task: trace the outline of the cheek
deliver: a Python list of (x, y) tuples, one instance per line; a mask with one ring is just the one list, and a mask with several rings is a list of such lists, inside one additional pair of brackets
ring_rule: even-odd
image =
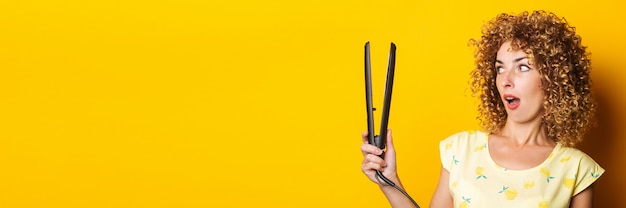
[(542, 85), (541, 81), (537, 81), (533, 80), (533, 81), (522, 84), (521, 83), (515, 87), (518, 87), (526, 89), (525, 93), (524, 93), (526, 98), (528, 99), (532, 99), (532, 103), (536, 103), (539, 105), (543, 105), (544, 95), (545, 94)]
[(545, 95), (544, 88), (544, 84), (542, 79), (539, 79), (536, 84), (536, 89), (542, 98), (543, 98), (544, 93)]
[(535, 85), (536, 87), (534, 91), (533, 89), (533, 95), (534, 99), (536, 99), (538, 104), (541, 105), (543, 105), (544, 97), (545, 94), (542, 86), (539, 84), (540, 85)]

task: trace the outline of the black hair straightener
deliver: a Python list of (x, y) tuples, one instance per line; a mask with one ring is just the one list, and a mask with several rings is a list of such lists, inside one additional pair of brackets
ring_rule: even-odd
[[(365, 45), (365, 75), (366, 99), (368, 134), (368, 143), (374, 145), (383, 150), (385, 149), (390, 109), (395, 67), (396, 51), (396, 47), (394, 43), (391, 43), (388, 61), (388, 65), (385, 90), (384, 101), (380, 131), (380, 135), (375, 135), (374, 128), (374, 116), (372, 112), (376, 110), (373, 106), (372, 95), (371, 66), (370, 51), (370, 45), (368, 41)], [(393, 182), (384, 176), (378, 169), (376, 172), (376, 178), (383, 186), (384, 184), (379, 180), (383, 180), (387, 184), (395, 188), (408, 198), (417, 208), (420, 206), (402, 189)], [(380, 155), (380, 157), (384, 159), (384, 152)]]

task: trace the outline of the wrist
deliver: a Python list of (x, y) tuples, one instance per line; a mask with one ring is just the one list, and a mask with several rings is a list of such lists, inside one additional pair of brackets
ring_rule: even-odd
[[(380, 188), (384, 191), (386, 191), (386, 189), (394, 189), (391, 183), (387, 183), (386, 181), (381, 178), (376, 177), (376, 178), (378, 181), (379, 188)], [(393, 175), (391, 176), (385, 176), (387, 179), (397, 186), (402, 187), (398, 176), (397, 175)]]

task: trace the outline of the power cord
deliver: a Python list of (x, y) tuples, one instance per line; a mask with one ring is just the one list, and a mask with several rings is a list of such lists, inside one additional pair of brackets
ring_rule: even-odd
[(408, 193), (398, 186), (393, 182), (389, 179), (384, 176), (379, 170), (376, 170), (376, 179), (380, 184), (385, 185), (380, 180), (384, 181), (388, 186), (391, 186), (399, 191), (411, 201), (416, 208), (420, 208), (420, 207), (408, 194)]

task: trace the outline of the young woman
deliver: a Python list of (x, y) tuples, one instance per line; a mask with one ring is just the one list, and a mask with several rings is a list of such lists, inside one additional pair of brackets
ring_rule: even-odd
[[(564, 19), (543, 11), (525, 12), (518, 15), (500, 14), (484, 26), (481, 39), (471, 41), (475, 47), (476, 68), (471, 72), (473, 78), (470, 82), (473, 93), (480, 101), (478, 113), (483, 130), (459, 132), (440, 142), (440, 150), (442, 167), (438, 185), (430, 203), (432, 207), (592, 207), (593, 184), (605, 171), (586, 154), (574, 148), (575, 144), (581, 141), (594, 121), (596, 105), (591, 93), (591, 81), (589, 75), (591, 64), (580, 38)], [(367, 143), (367, 131), (361, 135), (364, 143), (361, 147), (364, 158), (361, 169), (369, 179), (378, 184), (393, 207), (413, 207), (410, 201), (397, 190), (378, 180), (374, 170), (378, 170), (398, 185), (402, 186), (396, 172), (395, 155), (391, 133), (387, 134), (387, 151), (383, 159), (378, 156), (383, 151)]]

